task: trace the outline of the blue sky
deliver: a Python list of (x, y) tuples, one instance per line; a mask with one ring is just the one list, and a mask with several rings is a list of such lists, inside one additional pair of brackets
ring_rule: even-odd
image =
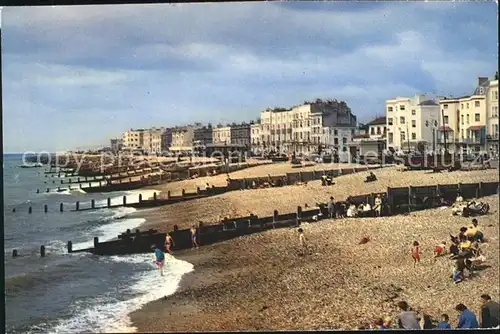
[(295, 105), (315, 97), (344, 99), (362, 122), (384, 113), (384, 101), (392, 97), (428, 93), (444, 95), (459, 95), (472, 93), (478, 76), (492, 76), (497, 69), (497, 7), (496, 3), (413, 2), (350, 3), (322, 2), (296, 3), (261, 3), (186, 4), (4, 8), (2, 13), (3, 111), (4, 152), (65, 150), (107, 144), (111, 138), (132, 127), (168, 126), (197, 121), (213, 123), (256, 119), (265, 107)]

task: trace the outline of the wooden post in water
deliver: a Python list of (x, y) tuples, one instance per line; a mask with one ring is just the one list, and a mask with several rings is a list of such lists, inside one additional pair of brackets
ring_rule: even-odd
[(83, 188), (82, 183), (79, 184), (79, 185), (80, 190), (81, 189)]
[(156, 201), (157, 201), (157, 194), (155, 191), (153, 194), (153, 200)]
[(88, 180), (87, 176), (86, 175), (84, 179), (86, 183)]
[(48, 206), (46, 203), (44, 206), (44, 212), (47, 213), (48, 211)]
[(142, 194), (139, 194), (139, 200), (138, 198), (140, 204), (141, 202), (142, 204)]
[(28, 213), (31, 214), (32, 212), (32, 207), (30, 206), (28, 210)]
[(12, 252), (12, 257), (14, 258), (18, 256), (18, 252), (17, 249), (14, 249)]
[(90, 182), (88, 184), (89, 189), (90, 188), (92, 187), (92, 186)]
[(40, 192), (38, 188), (36, 192), (38, 195)]
[(196, 194), (199, 195), (200, 193), (200, 189), (199, 185), (196, 189)]
[(78, 206), (80, 206), (80, 202), (78, 200), (76, 203), (76, 211), (79, 211), (80, 207)]
[(95, 249), (98, 248), (99, 243), (99, 239), (98, 237), (94, 237), (94, 247)]
[(62, 191), (61, 190), (61, 187), (58, 187), (58, 192)]
[(49, 193), (50, 191), (49, 187), (48, 189), (47, 187), (46, 192)]
[(111, 207), (111, 198), (107, 198), (107, 206), (108, 208)]
[(77, 181), (79, 184), (80, 182), (80, 178), (78, 176)]
[(95, 199), (92, 199), (91, 202), (91, 208), (94, 209), (95, 209)]
[(167, 192), (167, 199), (170, 199), (171, 197), (171, 192), (169, 189)]
[(123, 205), (124, 207), (127, 203), (127, 199), (126, 196), (127, 195), (123, 196)]
[(45, 247), (43, 244), (40, 248), (40, 255), (41, 257), (45, 257)]
[(103, 186), (102, 185), (102, 181), (99, 181), (99, 187)]
[(277, 221), (279, 213), (278, 210), (275, 209), (273, 213), (273, 221), (272, 223), (273, 229), (275, 228), (275, 224)]
[(63, 203), (60, 203), (60, 212), (63, 212)]
[(185, 194), (185, 189), (182, 189), (182, 192), (181, 194), (184, 198)]
[(72, 253), (73, 249), (72, 248), (73, 244), (72, 246), (72, 241), (68, 241), (67, 243), (67, 247), (68, 253)]

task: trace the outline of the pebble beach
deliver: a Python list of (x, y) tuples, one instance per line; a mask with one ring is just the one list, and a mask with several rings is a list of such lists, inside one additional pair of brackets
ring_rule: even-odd
[[(499, 250), (498, 195), (481, 198), (492, 206), (488, 215), (479, 217), (479, 223), (487, 239), (484, 249), (487, 259), (485, 268), (461, 284), (454, 284), (450, 277), (452, 261), (445, 257), (433, 259), (432, 249), (442, 241), (448, 241), (449, 235), (470, 224), (470, 218), (452, 216), (450, 207), (414, 212), (407, 215), (376, 218), (324, 220), (314, 224), (302, 224), (310, 249), (303, 257), (299, 250), (298, 234), (295, 228), (273, 230), (173, 254), (176, 258), (194, 264), (194, 271), (184, 276), (176, 293), (151, 303), (131, 314), (132, 322), (139, 332), (252, 330), (292, 330), (353, 329), (382, 317), (397, 315), (396, 302), (406, 300), (411, 306), (436, 318), (443, 313), (449, 313), (452, 325), (456, 325), (455, 304), (462, 302), (475, 312), (479, 311), (481, 294), (488, 293), (497, 301), (499, 297), (498, 280)], [(301, 185), (230, 192), (219, 196), (195, 200), (143, 211), (141, 216), (146, 218), (145, 227), (169, 232), (175, 223), (182, 229), (198, 221), (215, 222), (219, 217), (247, 215), (249, 211), (258, 215), (271, 215), (273, 208), (283, 212), (295, 211), (297, 206), (326, 200), (331, 196), (342, 200), (348, 196), (374, 192), (382, 192), (391, 187), (498, 181), (498, 170), (443, 173), (431, 173), (427, 171), (402, 172), (393, 167), (376, 170), (378, 181), (368, 184), (363, 182), (366, 173), (346, 175), (334, 179), (336, 185), (324, 187), (317, 181)], [(414, 268), (410, 253), (411, 242), (419, 240), (423, 251), (421, 264)], [(367, 244), (358, 244), (362, 237), (370, 237)]]

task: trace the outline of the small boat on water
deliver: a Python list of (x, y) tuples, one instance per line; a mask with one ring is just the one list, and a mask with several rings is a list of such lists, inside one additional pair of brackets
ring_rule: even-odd
[(41, 163), (33, 163), (35, 164), (31, 164), (29, 165), (27, 164), (19, 165), (20, 168), (39, 168), (45, 166)]

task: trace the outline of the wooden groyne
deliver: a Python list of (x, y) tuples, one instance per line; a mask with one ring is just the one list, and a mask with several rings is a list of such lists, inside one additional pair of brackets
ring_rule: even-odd
[[(327, 207), (317, 208), (304, 211), (301, 206), (298, 206), (296, 212), (281, 214), (276, 210), (269, 217), (260, 217), (253, 215), (222, 220), (219, 224), (207, 225), (198, 222), (197, 229), (197, 240), (200, 245), (207, 245), (246, 235), (256, 233), (275, 228), (295, 227), (300, 226), (301, 222), (324, 219), (328, 217)], [(455, 198), (459, 194), (466, 199), (476, 198), (493, 195), (499, 193), (499, 182), (489, 182), (488, 183), (440, 185), (398, 188), (388, 188), (386, 193), (382, 193), (388, 209), (384, 215), (404, 214), (413, 211), (432, 208), (438, 206), (437, 198)], [(80, 250), (73, 250), (71, 242), (68, 242), (68, 252), (88, 252), (100, 255), (119, 255), (151, 252), (151, 245), (154, 244), (163, 249), (166, 233), (158, 233), (154, 230), (132, 233), (128, 230), (125, 234), (120, 235), (117, 240), (99, 242), (98, 238), (94, 238), (94, 247)], [(170, 233), (175, 243), (173, 251), (192, 248), (190, 229), (179, 230), (176, 225)], [(367, 203), (373, 204), (377, 194), (367, 194), (349, 197), (349, 201), (354, 204)]]

